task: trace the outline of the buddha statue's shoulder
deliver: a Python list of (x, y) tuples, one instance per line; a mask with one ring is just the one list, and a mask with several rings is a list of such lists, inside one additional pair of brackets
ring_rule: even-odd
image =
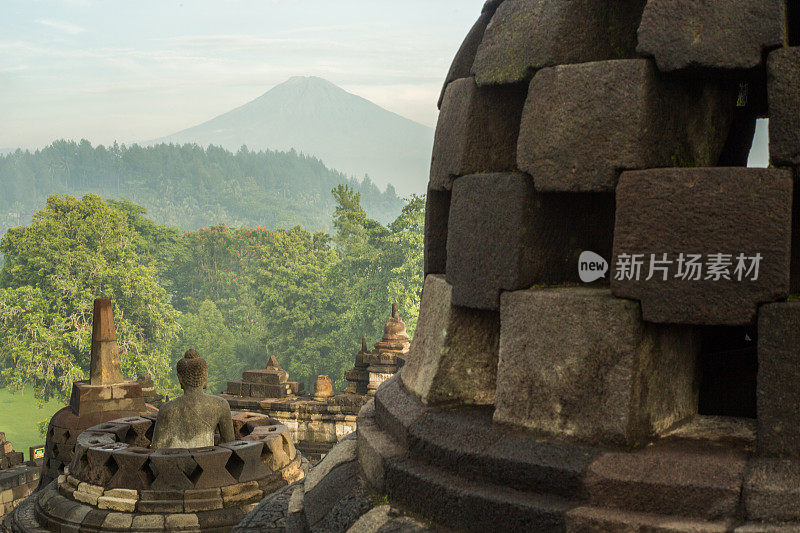
[(231, 411), (228, 403), (225, 399), (215, 395), (205, 394), (203, 397), (205, 402), (206, 402), (210, 405), (212, 405), (223, 411)]

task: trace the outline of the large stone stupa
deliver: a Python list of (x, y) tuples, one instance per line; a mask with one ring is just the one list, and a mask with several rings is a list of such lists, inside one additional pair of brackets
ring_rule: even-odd
[[(734, 532), (800, 531), (800, 284), (800, 194), (794, 185), (800, 165), (800, 9), (785, 0), (489, 0), (454, 60), (443, 91), (428, 189), (425, 238), (425, 279), (418, 324), (407, 361), (400, 374), (385, 382), (360, 412), (356, 439), (339, 443), (300, 486), (268, 498), (240, 524), (239, 531), (259, 531), (268, 516), (285, 514), (284, 530), (421, 531), (436, 525), (463, 531), (607, 532)], [(770, 169), (745, 168), (758, 118), (770, 118)]]
[(117, 418), (136, 416), (156, 411), (145, 405), (141, 384), (128, 379), (122, 373), (111, 299), (99, 298), (94, 301), (92, 340), (90, 359), (90, 380), (74, 381), (69, 405), (55, 413), (49, 423), (46, 436), (44, 463), (39, 487), (43, 487), (64, 473), (64, 467), (71, 462), (78, 435), (87, 428)]

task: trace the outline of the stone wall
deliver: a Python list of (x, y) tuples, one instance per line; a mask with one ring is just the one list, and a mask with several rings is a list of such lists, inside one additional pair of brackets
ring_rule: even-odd
[[(286, 433), (305, 458), (314, 463), (323, 457), (330, 449), (347, 435), (355, 431), (358, 412), (363, 402), (361, 398), (357, 398), (353, 395), (341, 395), (326, 402), (316, 401), (307, 397), (290, 400), (257, 400), (225, 396), (233, 410), (265, 414), (286, 426)], [(354, 396), (354, 402), (342, 404), (333, 403), (343, 396)]]
[(15, 508), (37, 488), (40, 475), (41, 466), (22, 464), (11, 468), (0, 470), (0, 520), (5, 515), (9, 513)]

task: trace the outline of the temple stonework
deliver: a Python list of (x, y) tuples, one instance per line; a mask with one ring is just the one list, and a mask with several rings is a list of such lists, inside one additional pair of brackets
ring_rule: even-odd
[[(99, 532), (124, 532), (147, 533), (163, 531), (228, 532), (265, 496), (304, 477), (309, 465), (293, 445), (285, 426), (263, 415), (233, 412), (223, 398), (205, 393), (208, 375), (206, 361), (191, 348), (177, 363), (177, 375), (184, 395), (164, 404), (160, 411), (118, 418), (78, 431), (69, 462), (55, 480), (43, 485), (37, 492), (20, 503), (3, 522), (4, 531), (16, 533)], [(96, 302), (91, 381), (76, 383), (78, 400), (72, 405), (79, 417), (91, 413), (107, 413), (87, 391), (102, 392), (101, 387), (115, 387), (123, 383), (116, 346), (108, 343), (116, 342), (108, 300)], [(141, 389), (138, 397), (127, 395), (111, 405), (116, 407), (141, 404)], [(55, 451), (66, 452), (66, 448), (55, 444)]]
[(265, 368), (261, 369), (244, 371), (241, 380), (229, 381), (225, 393), (229, 395), (261, 399), (272, 398), (290, 398), (302, 394), (303, 390), (302, 384), (288, 379), (289, 375), (279, 364), (275, 356), (271, 354)]
[[(36, 460), (33, 456), (29, 457), (29, 461), (24, 461), (24, 452), (15, 450), (11, 442), (7, 440), (4, 432), (0, 432), (0, 521), (4, 515), (10, 513), (30, 494), (37, 488), (41, 471), (42, 459)], [(32, 456), (34, 448), (31, 448)]]
[[(428, 530), (566, 532), (800, 532), (800, 192), (800, 11), (795, 0), (488, 0), (454, 59), (442, 91), (427, 193), (423, 287), (419, 316), (406, 364), (380, 386), (359, 413), (356, 435), (333, 448), (300, 487), (268, 498), (238, 525), (238, 532), (258, 532), (266, 517), (285, 512), (287, 532), (316, 531), (335, 523), (340, 531), (422, 531)], [(770, 168), (747, 168), (757, 120), (769, 118)], [(350, 379), (362, 393), (371, 359), (364, 349)]]
[(362, 337), (362, 349), (356, 356), (355, 367), (345, 372), (345, 378), (349, 383), (345, 391), (351, 393), (373, 395), (379, 386), (397, 372), (405, 362), (405, 357), (410, 348), (410, 340), (404, 323), (398, 312), (397, 304), (393, 304), (391, 316), (384, 328), (383, 338), (375, 344), (375, 350), (371, 351), (367, 349), (366, 339)]
[(341, 393), (335, 394), (332, 378), (321, 374), (316, 380), (314, 390), (307, 394), (302, 385), (288, 379), (288, 373), (282, 369), (274, 356), (270, 357), (265, 369), (245, 371), (241, 380), (230, 381), (222, 396), (227, 399), (233, 409), (265, 414), (286, 425), (295, 443), (307, 458), (314, 461), (325, 455), (331, 447), (356, 429), (356, 420), (359, 410), (381, 383), (398, 372), (404, 363), (410, 347), (409, 338), (403, 321), (395, 304), (384, 328), (382, 339), (376, 343), (373, 352), (367, 349), (366, 339), (362, 337), (361, 350), (355, 355), (355, 367), (344, 374), (349, 384)]
[(40, 486), (44, 487), (63, 473), (65, 465), (71, 462), (78, 435), (87, 428), (109, 420), (154, 412), (145, 403), (141, 384), (125, 378), (122, 374), (111, 300), (107, 299), (95, 299), (93, 310), (92, 344), (90, 359), (90, 380), (74, 382), (69, 405), (55, 413), (48, 426), (46, 437), (44, 465), (42, 471)]

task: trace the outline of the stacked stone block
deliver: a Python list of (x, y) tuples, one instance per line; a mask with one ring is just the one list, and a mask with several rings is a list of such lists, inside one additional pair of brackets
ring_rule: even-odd
[[(586, 446), (611, 451), (582, 472), (582, 489), (565, 496), (585, 503), (569, 512), (565, 523), (580, 530), (671, 528), (668, 515), (727, 530), (743, 519), (754, 532), (765, 522), (800, 521), (798, 413), (800, 316), (794, 302), (800, 292), (800, 197), (795, 183), (800, 165), (800, 55), (796, 40), (797, 9), (781, 0), (657, 0), (617, 2), (506, 0), (488, 3), (455, 58), (443, 88), (428, 191), (425, 237), (425, 279), (417, 331), (393, 398), (408, 394), (420, 402), (412, 411), (404, 399), (394, 410), (388, 397), (365, 415), (363, 466), (381, 487), (393, 476), (407, 481), (412, 491), (393, 481), (395, 494), (407, 494), (404, 502), (437, 512), (448, 475), (487, 476), (494, 483), (514, 485), (509, 470), (489, 475), (493, 434), (480, 431), (456, 445), (428, 432), (447, 431), (460, 417), (493, 427), (530, 430), (531, 446)], [(699, 416), (702, 361), (713, 349), (711, 327), (757, 341), (757, 421)], [(770, 118), (771, 169), (745, 169), (757, 118)], [(609, 270), (590, 286), (579, 278), (578, 256), (590, 250), (609, 260)], [(439, 426), (423, 421), (438, 408), (463, 409)], [(464, 451), (468, 467), (450, 459), (452, 447)], [(457, 503), (474, 488), (452, 489)], [(639, 260), (636, 280), (623, 265)], [(702, 271), (686, 273), (700, 257)], [(637, 451), (654, 444), (653, 456)], [(548, 520), (562, 511), (549, 506)], [(719, 472), (697, 468), (705, 461)], [(634, 519), (627, 512), (653, 515)]]
[(39, 482), (41, 466), (41, 461), (34, 461), (32, 455), (28, 463), (24, 462), (24, 452), (15, 451), (11, 442), (6, 439), (4, 432), (0, 432), (0, 521), (4, 515), (8, 514), (22, 502), (29, 494), (35, 490)]
[(0, 522), (4, 516), (9, 514), (38, 487), (40, 472), (40, 468), (33, 465), (19, 464), (18, 465), (0, 470)]
[(288, 373), (280, 365), (274, 355), (271, 355), (265, 369), (249, 370), (244, 371), (241, 380), (229, 381), (225, 392), (231, 395), (263, 399), (268, 398), (285, 398), (294, 396), (302, 393), (302, 386), (297, 382), (288, 380)]
[(92, 427), (78, 436), (75, 455), (65, 474), (37, 494), (34, 507), (35, 523), (24, 516), (15, 517), (19, 527), (35, 525), (49, 531), (88, 529), (135, 531), (181, 530), (228, 531), (266, 494), (302, 478), (301, 455), (297, 453), (283, 426), (262, 415), (232, 413), (238, 422), (236, 435), (240, 440), (210, 447), (191, 449), (151, 449), (130, 444), (133, 435), (147, 434), (154, 421), (135, 417), (116, 420)]
[(671, 71), (693, 69), (726, 70), (759, 68), (762, 64), (764, 52), (784, 44), (786, 32), (786, 5), (783, 0), (723, 0), (712, 3), (683, 0), (649, 0), (646, 5), (638, 32), (638, 43), (637, 50), (641, 55), (654, 57), (660, 71)]
[(691, 83), (662, 77), (650, 60), (631, 59), (566, 65), (542, 69), (535, 74), (531, 82), (521, 122), (517, 153), (519, 168), (532, 176), (537, 190), (561, 192), (578, 191), (613, 191), (622, 168), (627, 170), (680, 165), (704, 166), (715, 165), (720, 156), (729, 128), (736, 99), (735, 86), (704, 83)]
[[(640, 278), (613, 279), (611, 285), (614, 296), (641, 300), (644, 319), (652, 322), (709, 325), (746, 325), (754, 322), (759, 304), (784, 299), (789, 295), (789, 281), (792, 202), (792, 173), (783, 170), (731, 168), (685, 168), (681, 169), (662, 169), (623, 173), (617, 191), (617, 213), (613, 264), (618, 264), (623, 253), (627, 259), (636, 256), (642, 260)], [(688, 273), (690, 254), (703, 253), (702, 262), (705, 267), (710, 254), (723, 254), (727, 272), (719, 277), (701, 269)], [(761, 256), (757, 280), (754, 272), (748, 272), (756, 255)], [(682, 253), (688, 280), (677, 276)], [(737, 272), (739, 254), (744, 254), (743, 271)]]
[(543, 0), (507, 0), (500, 4), (488, 25), (481, 43), (478, 47), (471, 71), (480, 85), (506, 84), (529, 80), (530, 75), (541, 68), (556, 65), (636, 57), (636, 31), (642, 12), (644, 0), (624, 0), (616, 2), (595, 2), (591, 0), (577, 0), (554, 2)]
[(500, 358), (498, 368), (498, 383), (494, 419), (499, 422), (523, 426), (554, 436), (621, 445), (639, 445), (697, 413), (697, 385), (693, 371), (699, 345), (689, 328), (672, 328), (644, 322), (638, 302), (615, 298), (606, 289), (562, 288), (504, 293), (501, 308)]
[(74, 382), (69, 405), (55, 413), (49, 422), (46, 437), (44, 462), (40, 484), (43, 488), (63, 473), (64, 467), (71, 462), (78, 435), (87, 428), (112, 419), (143, 414), (152, 412), (145, 404), (141, 384), (127, 379), (122, 374), (111, 300), (107, 299), (96, 299), (94, 303), (92, 345), (90, 357), (90, 380)]

